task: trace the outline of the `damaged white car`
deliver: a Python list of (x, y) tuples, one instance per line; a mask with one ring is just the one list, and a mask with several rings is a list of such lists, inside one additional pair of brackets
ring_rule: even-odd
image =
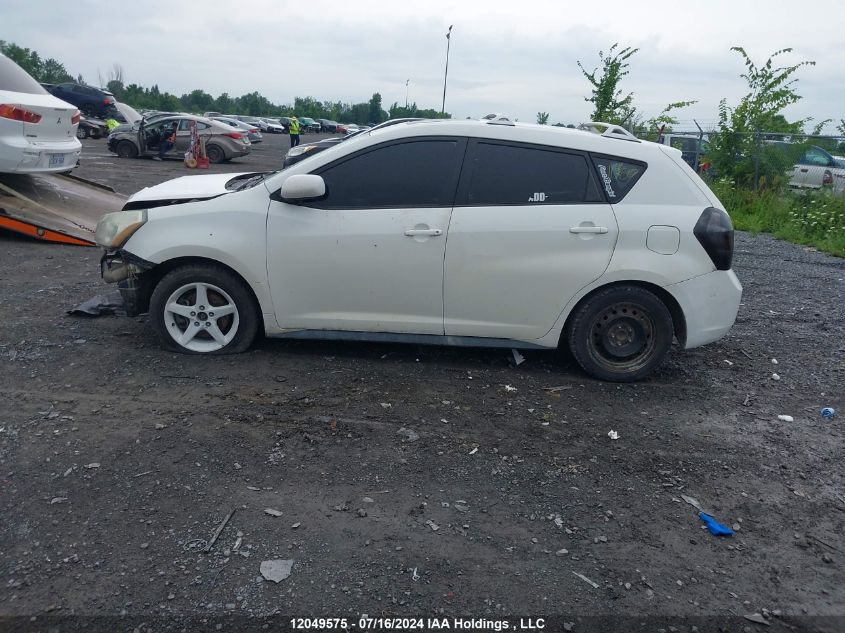
[(672, 148), (637, 140), (619, 127), (593, 123), (588, 131), (498, 122), (458, 121), (415, 121), (365, 132), (279, 172), (182, 177), (141, 191), (130, 198), (123, 211), (104, 216), (97, 229), (97, 242), (107, 250), (101, 263), (105, 280), (118, 283), (130, 314), (148, 312), (165, 348), (188, 353), (229, 353), (245, 351), (258, 336), (318, 339), (336, 339), (544, 349), (568, 347), (586, 372), (603, 380), (628, 381), (646, 377), (662, 362), (675, 338), (681, 348), (695, 347), (724, 337), (735, 321), (742, 289), (732, 269), (733, 228), (720, 201)]

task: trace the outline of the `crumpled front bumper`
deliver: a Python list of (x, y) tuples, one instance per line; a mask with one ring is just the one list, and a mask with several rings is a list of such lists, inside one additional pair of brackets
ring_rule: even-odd
[(151, 276), (148, 274), (156, 265), (123, 250), (104, 252), (100, 262), (102, 279), (109, 283), (116, 283), (124, 303), (127, 315), (132, 317), (148, 312), (149, 308), (149, 301), (153, 286)]

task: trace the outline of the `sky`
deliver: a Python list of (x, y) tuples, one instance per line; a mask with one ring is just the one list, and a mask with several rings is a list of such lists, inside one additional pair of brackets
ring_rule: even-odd
[(592, 106), (583, 99), (591, 90), (576, 61), (591, 69), (599, 65), (598, 53), (615, 43), (639, 48), (621, 85), (647, 118), (658, 114), (669, 102), (694, 100), (698, 103), (678, 112), (681, 129), (695, 129), (694, 119), (706, 129), (716, 123), (720, 99), (735, 105), (745, 92), (742, 58), (730, 46), (743, 46), (755, 62), (762, 65), (775, 50), (790, 47), (795, 51), (780, 58), (785, 64), (811, 59), (817, 64), (799, 69), (797, 89), (804, 98), (785, 112), (789, 121), (807, 117), (839, 121), (845, 117), (845, 15), (840, 0), (818, 0), (806, 5), (784, 0), (632, 1), (572, 2), (567, 0), (386, 2), (251, 0), (247, 3), (213, 0), (149, 0), (130, 4), (101, 0), (0, 0), (0, 38), (60, 60), (73, 75), (79, 73), (94, 86), (118, 63), (123, 69), (125, 83), (136, 83), (180, 95), (195, 89), (234, 96), (257, 91), (275, 103), (292, 103), (295, 95), (352, 103), (369, 100), (374, 92), (380, 92), (386, 110), (393, 101), (404, 105), (406, 95), (421, 108), (441, 108), (448, 27), (452, 25), (445, 109), (454, 116), (477, 118), (496, 111), (532, 123), (540, 110), (550, 114), (549, 122), (578, 123), (589, 120)]

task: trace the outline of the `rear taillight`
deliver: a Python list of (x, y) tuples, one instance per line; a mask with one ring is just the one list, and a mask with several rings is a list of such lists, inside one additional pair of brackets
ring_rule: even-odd
[(231, 132), (229, 133), (225, 133), (225, 136), (229, 137), (233, 139), (242, 139), (243, 137), (242, 133), (236, 132)]
[(822, 181), (822, 186), (833, 186), (833, 173), (829, 170), (825, 170)]
[(109, 105), (111, 102), (112, 101), (108, 98), (104, 98), (103, 101), (103, 105)]
[(74, 125), (79, 123), (81, 118), (81, 112), (77, 110), (73, 116), (72, 114), (71, 121), (73, 125), (74, 123)]
[(258, 132), (258, 129), (256, 128), (252, 128), (254, 129), (250, 129), (249, 132), (250, 133), (254, 134)]
[(20, 121), (27, 123), (38, 123), (42, 119), (41, 115), (27, 110), (12, 104), (0, 104), (0, 117)]
[(730, 219), (727, 213), (719, 209), (709, 207), (703, 211), (694, 228), (693, 233), (715, 265), (717, 270), (727, 270), (731, 268), (734, 246), (734, 230)]

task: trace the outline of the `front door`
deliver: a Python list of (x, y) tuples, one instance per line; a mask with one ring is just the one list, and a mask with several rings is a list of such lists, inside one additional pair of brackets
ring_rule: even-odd
[(584, 154), (545, 147), (495, 141), (480, 140), (470, 143), (450, 225), (444, 272), (445, 334), (527, 340), (540, 338), (550, 331), (569, 299), (604, 272), (612, 255), (618, 231), (613, 211), (599, 190), (589, 158)]
[(366, 149), (314, 171), (326, 181), (327, 197), (301, 206), (278, 201), (270, 202), (267, 233), (268, 273), (277, 321), (280, 328), (428, 334), (443, 334), (443, 265), (447, 233), (465, 142), (459, 139), (441, 137), (403, 140)]

